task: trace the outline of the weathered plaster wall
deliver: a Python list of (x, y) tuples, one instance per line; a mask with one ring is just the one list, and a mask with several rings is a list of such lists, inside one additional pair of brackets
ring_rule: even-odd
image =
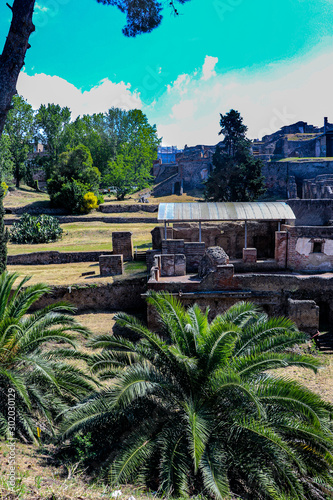
[(300, 227), (282, 226), (288, 232), (287, 259), (287, 267), (292, 270), (307, 271), (315, 272), (328, 271), (333, 270), (333, 227), (320, 227), (310, 226)]

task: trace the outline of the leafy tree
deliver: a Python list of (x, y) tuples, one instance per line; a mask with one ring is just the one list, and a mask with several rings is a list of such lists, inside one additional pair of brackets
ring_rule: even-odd
[(66, 127), (68, 126), (71, 117), (71, 113), (68, 107), (61, 108), (60, 105), (52, 104), (48, 104), (47, 106), (41, 105), (35, 117), (36, 123), (36, 127), (38, 131), (37, 136), (46, 149), (49, 153), (49, 158), (51, 161), (51, 169), (58, 160), (60, 152), (64, 152), (66, 148), (62, 141)]
[(0, 138), (0, 170), (2, 177), (3, 181), (7, 181), (12, 178), (12, 174), (14, 165), (11, 156), (9, 148), (9, 144), (10, 140), (8, 135), (3, 134)]
[(63, 143), (66, 144), (66, 147), (73, 148), (81, 144), (85, 145), (89, 150), (93, 159), (93, 163), (103, 175), (107, 168), (108, 161), (115, 156), (114, 149), (112, 146), (111, 141), (106, 129), (105, 116), (102, 112), (97, 114), (80, 116), (73, 122), (68, 125), (64, 131)]
[(8, 423), (8, 393), (15, 394), (15, 437), (36, 441), (36, 426), (38, 425), (47, 433), (54, 432), (54, 422), (59, 413), (89, 393), (94, 387), (92, 379), (83, 368), (76, 366), (73, 360), (81, 360), (81, 366), (86, 357), (77, 350), (76, 333), (87, 335), (88, 330), (76, 322), (74, 318), (64, 313), (71, 313), (75, 310), (71, 305), (64, 303), (53, 304), (32, 314), (27, 314), (29, 309), (38, 299), (51, 290), (47, 285), (39, 284), (25, 287), (30, 277), (23, 278), (14, 289), (14, 284), (18, 277), (16, 273), (10, 274), (6, 272), (0, 276), (0, 435), (11, 435)]
[(160, 332), (154, 334), (135, 318), (122, 313), (118, 315), (118, 323), (140, 335), (138, 342), (108, 335), (96, 336), (89, 344), (100, 351), (91, 358), (91, 370), (109, 383), (105, 389), (68, 411), (63, 426), (64, 437), (80, 432), (103, 435), (104, 448), (108, 446), (112, 458), (111, 475), (115, 485), (139, 480), (167, 495), (208, 494), (220, 500), (236, 496), (253, 500), (308, 499), (324, 499), (333, 492), (332, 459), (333, 446), (331, 417), (333, 406), (296, 382), (274, 373), (275, 368), (297, 366), (316, 370), (319, 362), (311, 356), (293, 353), (289, 348), (307, 339), (288, 318), (269, 318), (251, 303), (238, 303), (209, 323), (207, 309), (204, 314), (196, 304), (187, 310), (171, 295), (151, 293), (148, 300), (160, 316)]
[(160, 140), (157, 136), (156, 125), (150, 125), (146, 116), (141, 110), (133, 110), (127, 111), (111, 108), (106, 115), (107, 131), (113, 145), (114, 153), (114, 157), (108, 164), (108, 169), (105, 174), (102, 182), (105, 187), (112, 185), (117, 189), (117, 198), (123, 200), (124, 196), (135, 189), (142, 189), (148, 186), (152, 182), (151, 170), (153, 161), (157, 158), (157, 150)]
[(232, 109), (224, 116), (221, 114), (220, 124), (221, 128), (220, 134), (224, 134), (224, 139), (221, 143), (217, 145), (213, 158), (213, 169), (206, 183), (204, 196), (207, 201), (254, 201), (264, 193), (264, 178), (262, 174), (262, 164), (261, 160), (254, 157), (251, 151), (251, 142), (245, 136), (247, 128), (243, 123), (242, 118), (238, 112)]
[(83, 198), (86, 193), (91, 191), (98, 195), (98, 191), (100, 180), (100, 173), (98, 169), (94, 167), (91, 155), (89, 149), (82, 144), (69, 151), (65, 152), (60, 155), (58, 164), (55, 167), (52, 176), (48, 181), (48, 190), (52, 204), (68, 210), (73, 213), (79, 212), (83, 205)]
[(1, 182), (1, 170), (0, 173), (0, 274), (6, 270), (7, 258), (7, 244), (9, 237), (8, 230), (9, 229), (5, 228), (4, 217), (5, 211), (3, 205), (3, 200), (5, 193), (3, 182)]
[(8, 138), (8, 148), (14, 167), (14, 174), (16, 181), (16, 187), (19, 188), (20, 182), (24, 175), (29, 152), (31, 149), (31, 145), (34, 133), (34, 112), (31, 105), (21, 96), (14, 96), (13, 99), (12, 109), (8, 112), (5, 128), (5, 134)]
[(126, 196), (134, 191), (134, 179), (133, 174), (126, 161), (123, 155), (119, 155), (115, 161), (110, 161), (108, 165), (109, 167), (109, 173), (103, 177), (103, 183), (104, 185), (115, 189), (117, 200), (123, 200)]

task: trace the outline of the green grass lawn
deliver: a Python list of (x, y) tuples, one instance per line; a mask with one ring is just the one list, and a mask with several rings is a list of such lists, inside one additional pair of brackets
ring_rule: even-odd
[(112, 232), (123, 231), (132, 231), (133, 245), (135, 250), (136, 246), (140, 250), (148, 249), (152, 241), (150, 232), (158, 224), (115, 224), (100, 222), (88, 222), (70, 223), (61, 225), (64, 231), (62, 239), (56, 242), (44, 244), (22, 245), (8, 243), (8, 254), (12, 255), (50, 250), (63, 252), (86, 251), (112, 251)]
[[(31, 276), (29, 285), (40, 283), (45, 283), (51, 286), (56, 286), (83, 285), (90, 285), (96, 283), (103, 284), (133, 278), (139, 278), (147, 276), (146, 262), (137, 261), (124, 263), (124, 274), (113, 276), (100, 276), (99, 266), (99, 262), (87, 262), (60, 264), (42, 265), (8, 265), (6, 269), (10, 272), (17, 272), (21, 277), (26, 276)], [(95, 275), (82, 276), (83, 273), (95, 271)]]

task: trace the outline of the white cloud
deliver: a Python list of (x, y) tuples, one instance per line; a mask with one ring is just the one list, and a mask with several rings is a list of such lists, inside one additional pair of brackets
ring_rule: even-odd
[(208, 56), (208, 54), (205, 58), (205, 60), (204, 64), (202, 68), (202, 75), (201, 79), (205, 81), (209, 80), (210, 79), (216, 75), (215, 67), (218, 62), (218, 58), (216, 57)]
[(163, 137), (163, 144), (179, 146), (201, 144), (216, 144), (219, 140), (219, 114), (228, 112), (232, 107), (241, 113), (248, 128), (248, 137), (255, 138), (275, 131), (282, 126), (301, 120), (321, 126), (325, 115), (333, 122), (333, 102), (331, 98), (333, 73), (333, 49), (323, 52), (312, 53), (306, 58), (269, 65), (264, 69), (248, 69), (220, 74), (215, 72), (215, 58), (207, 56), (201, 70), (194, 69), (191, 74), (180, 74), (175, 81), (169, 84), (164, 93), (157, 95), (151, 106), (145, 106), (139, 92), (132, 91), (130, 84), (114, 83), (107, 79), (103, 80), (89, 91), (82, 91), (60, 77), (41, 74), (30, 76), (23, 72), (20, 76), (18, 90), (36, 109), (43, 103), (53, 102), (71, 108), (74, 118), (79, 115), (103, 112), (113, 106), (129, 109), (138, 108), (143, 110), (151, 123), (156, 123), (159, 136)]
[(18, 83), (18, 93), (23, 95), (33, 107), (34, 109), (38, 109), (41, 104), (54, 103), (64, 106), (68, 106), (72, 112), (72, 118), (75, 119), (78, 115), (98, 113), (107, 111), (111, 107), (120, 107), (124, 109), (142, 108), (142, 103), (139, 94), (131, 92), (131, 86), (122, 82), (118, 83), (114, 83), (107, 79), (102, 80), (99, 84), (88, 91), (83, 92), (67, 81), (57, 76), (52, 76), (44, 74), (37, 74), (30, 76), (23, 72), (21, 72)]
[[(165, 94), (160, 97), (151, 112), (153, 121), (158, 124), (158, 134), (163, 137), (163, 144), (179, 146), (201, 144), (216, 144), (219, 140), (219, 113), (225, 113), (232, 108), (236, 109), (241, 113), (248, 128), (248, 137), (255, 138), (274, 132), (283, 126), (301, 120), (322, 127), (324, 116), (328, 116), (333, 123), (333, 103), (331, 98), (333, 73), (333, 50), (322, 53), (313, 53), (306, 58), (272, 64), (264, 69), (245, 69), (240, 71), (213, 75), (208, 79), (201, 78), (199, 73), (195, 72), (178, 77)], [(207, 76), (207, 57), (204, 64)], [(171, 108), (172, 114), (165, 113)]]
[(46, 12), (49, 10), (46, 6), (41, 6), (40, 4), (36, 3), (34, 9), (35, 7), (35, 11)]

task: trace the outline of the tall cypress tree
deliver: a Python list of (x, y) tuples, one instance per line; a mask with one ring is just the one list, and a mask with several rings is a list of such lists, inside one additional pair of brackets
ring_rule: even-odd
[(5, 211), (3, 205), (3, 200), (5, 193), (5, 191), (1, 183), (2, 180), (0, 175), (0, 274), (6, 270), (7, 256), (7, 242), (9, 238), (8, 228), (5, 228), (4, 217)]

